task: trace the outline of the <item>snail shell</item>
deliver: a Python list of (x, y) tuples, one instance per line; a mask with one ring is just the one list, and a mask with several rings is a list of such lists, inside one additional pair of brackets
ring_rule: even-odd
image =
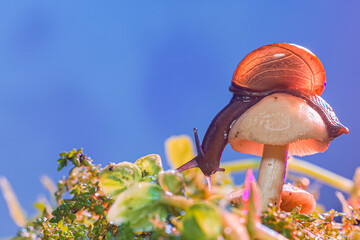
[(324, 90), (326, 82), (325, 70), (319, 59), (309, 50), (298, 45), (286, 43), (276, 43), (261, 47), (248, 54), (240, 63), (236, 69), (233, 76), (231, 91), (236, 94), (238, 90), (243, 90), (251, 92), (261, 92), (272, 91), (282, 89), (294, 89), (305, 92), (309, 95), (321, 95)]

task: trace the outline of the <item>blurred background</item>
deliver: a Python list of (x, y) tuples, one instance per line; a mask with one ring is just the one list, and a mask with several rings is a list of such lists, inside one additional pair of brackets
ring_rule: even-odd
[[(56, 181), (69, 172), (69, 168), (57, 173), (58, 153), (80, 147), (98, 163), (105, 165), (110, 162), (133, 161), (146, 154), (157, 153), (164, 159), (164, 140), (172, 135), (185, 134), (192, 135), (192, 129), (197, 126), (201, 139), (213, 117), (229, 102), (231, 95), (228, 90), (235, 67), (246, 54), (263, 45), (278, 42), (291, 42), (309, 48), (320, 58), (327, 72), (327, 85), (323, 97), (334, 109), (341, 122), (350, 129), (350, 133), (333, 141), (327, 152), (302, 158), (351, 179), (355, 169), (360, 164), (356, 142), (360, 137), (359, 89), (360, 57), (359, 1), (347, 1), (268, 1), (184, 1), (180, 4), (173, 1), (139, 1), (128, 3), (117, 1), (35, 1), (3, 1), (0, 8), (0, 163), (0, 175), (7, 176), (29, 218), (36, 212), (32, 206), (39, 194), (47, 194), (39, 179), (44, 173)], [(14, 235), (18, 228), (11, 220), (4, 199), (0, 196), (0, 237)], [(340, 205), (331, 188), (322, 187), (320, 201), (327, 209), (334, 208), (340, 210)], [(221, 161), (250, 157), (238, 153), (227, 147)]]

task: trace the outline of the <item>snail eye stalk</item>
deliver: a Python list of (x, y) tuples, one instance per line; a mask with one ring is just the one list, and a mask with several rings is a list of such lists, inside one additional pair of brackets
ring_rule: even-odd
[(176, 170), (181, 173), (182, 172), (189, 169), (193, 168), (198, 167), (197, 157), (194, 158), (190, 161), (186, 163), (178, 168)]
[(196, 148), (197, 150), (197, 154), (199, 157), (203, 157), (204, 156), (203, 152), (199, 139), (197, 131), (197, 128), (195, 128), (193, 129), (194, 135)]
[(180, 173), (186, 170), (193, 168), (198, 167), (198, 159), (203, 157), (204, 156), (202, 148), (200, 144), (199, 138), (197, 132), (197, 128), (194, 128), (193, 130), (194, 134), (196, 149), (197, 149), (197, 153), (198, 155), (190, 161), (186, 163), (178, 168), (177, 169)]

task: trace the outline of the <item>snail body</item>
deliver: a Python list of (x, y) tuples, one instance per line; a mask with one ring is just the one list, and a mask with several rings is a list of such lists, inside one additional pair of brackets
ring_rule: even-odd
[(218, 113), (212, 121), (204, 137), (201, 146), (196, 131), (194, 131), (198, 155), (190, 161), (178, 168), (180, 172), (190, 168), (197, 167), (201, 169), (205, 176), (209, 177), (217, 171), (224, 171), (220, 166), (220, 161), (222, 153), (229, 140), (228, 137), (234, 122), (261, 100), (270, 95), (280, 93), (288, 94), (302, 99), (321, 116), (325, 124), (330, 141), (342, 134), (348, 132), (347, 128), (340, 123), (332, 109), (320, 96), (324, 90), (326, 82), (325, 71), (320, 61), (313, 53), (306, 49), (296, 45), (285, 43), (277, 43), (264, 46), (248, 54), (239, 64), (234, 73), (230, 91), (233, 95), (228, 105)]

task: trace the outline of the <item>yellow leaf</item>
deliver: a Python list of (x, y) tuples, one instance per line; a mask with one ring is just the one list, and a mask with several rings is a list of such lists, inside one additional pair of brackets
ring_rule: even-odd
[(180, 135), (178, 136), (172, 136), (168, 138), (165, 142), (165, 149), (166, 157), (168, 162), (171, 166), (173, 168), (177, 168), (189, 161), (196, 156), (194, 154), (194, 149), (192, 141), (190, 137), (186, 135)]

